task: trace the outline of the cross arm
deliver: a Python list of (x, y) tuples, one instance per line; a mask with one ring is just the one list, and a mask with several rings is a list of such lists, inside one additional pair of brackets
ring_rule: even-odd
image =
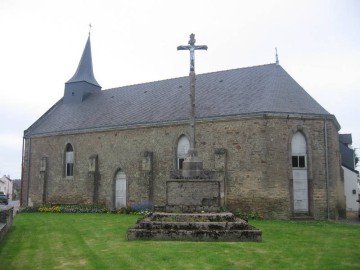
[(194, 46), (194, 49), (197, 50), (207, 50), (208, 48), (208, 46), (204, 45), (197, 45), (199, 46)]
[(178, 45), (177, 50), (190, 50), (190, 46), (179, 46)]

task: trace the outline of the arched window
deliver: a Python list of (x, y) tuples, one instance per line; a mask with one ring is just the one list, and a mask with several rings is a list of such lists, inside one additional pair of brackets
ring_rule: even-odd
[(305, 137), (299, 132), (297, 132), (293, 135), (292, 140), (291, 146), (292, 152), (292, 167), (295, 168), (306, 168), (306, 144)]
[(188, 151), (190, 147), (190, 143), (188, 138), (184, 135), (183, 135), (179, 138), (177, 146), (177, 168), (181, 170), (183, 167), (183, 163), (185, 159), (187, 156)]
[(301, 132), (297, 132), (292, 136), (291, 147), (292, 164), (293, 186), (293, 205), (295, 213), (308, 213), (309, 209), (308, 177), (307, 164), (307, 150), (306, 141), (304, 136)]
[(68, 176), (73, 176), (74, 168), (74, 153), (72, 145), (69, 142), (66, 146), (65, 165), (65, 174), (68, 178)]

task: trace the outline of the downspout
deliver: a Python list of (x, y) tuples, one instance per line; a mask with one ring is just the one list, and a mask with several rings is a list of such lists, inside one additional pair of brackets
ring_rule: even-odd
[(325, 168), (326, 186), (326, 198), (327, 214), (327, 218), (329, 221), (330, 217), (330, 213), (329, 198), (329, 170), (328, 151), (328, 145), (327, 126), (327, 119), (325, 115), (324, 117), (324, 132), (325, 150)]

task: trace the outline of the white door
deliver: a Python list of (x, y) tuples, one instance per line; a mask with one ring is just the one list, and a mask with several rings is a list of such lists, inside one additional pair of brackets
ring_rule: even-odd
[(126, 181), (126, 176), (124, 172), (119, 171), (116, 175), (115, 186), (115, 208), (118, 209), (124, 207), (126, 207), (126, 190), (127, 186)]
[(307, 174), (307, 170), (299, 170), (293, 169), (293, 183), (294, 205), (294, 212), (308, 212), (308, 187)]

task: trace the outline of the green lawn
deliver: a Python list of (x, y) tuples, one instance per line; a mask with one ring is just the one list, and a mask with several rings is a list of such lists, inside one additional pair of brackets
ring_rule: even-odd
[(0, 269), (138, 269), (290, 269), (360, 269), (359, 245), (360, 226), (348, 225), (331, 222), (250, 221), (250, 223), (263, 231), (263, 239), (262, 243), (217, 242), (126, 241), (126, 230), (135, 223), (138, 216), (128, 215), (102, 214), (67, 214), (45, 213), (23, 213), (16, 216), (12, 228), (7, 236), (0, 244)]

